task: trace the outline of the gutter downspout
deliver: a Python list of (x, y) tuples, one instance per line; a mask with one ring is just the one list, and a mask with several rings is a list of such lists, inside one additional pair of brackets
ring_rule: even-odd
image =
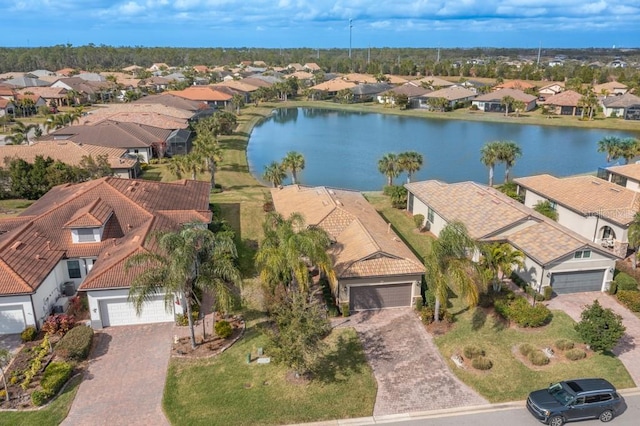
[(598, 231), (599, 219), (599, 215), (600, 214), (596, 215), (596, 226), (595, 226), (593, 238), (593, 242), (596, 243), (597, 231)]

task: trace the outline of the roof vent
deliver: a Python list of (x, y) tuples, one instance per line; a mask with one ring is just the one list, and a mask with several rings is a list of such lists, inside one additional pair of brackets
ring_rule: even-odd
[(617, 188), (609, 188), (610, 190), (614, 192), (619, 193), (621, 190)]
[(591, 183), (597, 185), (601, 185), (601, 183), (597, 181), (593, 180), (592, 179)]
[(14, 243), (11, 247), (11, 249), (16, 250), (17, 250), (22, 246), (22, 242), (18, 240), (19, 241), (14, 242)]
[(40, 260), (41, 258), (40, 254), (36, 254), (35, 257), (36, 260)]

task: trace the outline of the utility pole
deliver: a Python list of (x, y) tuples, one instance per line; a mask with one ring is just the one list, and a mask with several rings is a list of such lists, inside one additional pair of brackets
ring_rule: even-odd
[(369, 45), (367, 59), (367, 64), (371, 63), (370, 62), (370, 47)]
[(350, 67), (350, 71), (353, 71), (352, 51), (352, 19), (349, 19), (349, 53)]
[(541, 54), (541, 42), (540, 42), (537, 58), (537, 67), (539, 67)]

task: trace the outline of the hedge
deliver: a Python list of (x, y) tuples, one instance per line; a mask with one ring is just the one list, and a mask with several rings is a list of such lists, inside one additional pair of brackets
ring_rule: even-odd
[(220, 338), (225, 339), (229, 338), (232, 334), (233, 333), (233, 329), (230, 323), (227, 321), (221, 320), (223, 321), (217, 321), (214, 326), (215, 332)]
[(575, 345), (573, 341), (566, 339), (560, 339), (555, 342), (555, 346), (557, 349), (562, 351), (569, 350), (573, 349)]
[(550, 360), (549, 359), (541, 350), (537, 349), (529, 353), (528, 358), (531, 363), (537, 366), (543, 366), (549, 364)]
[(566, 352), (565, 355), (569, 360), (575, 361), (580, 360), (586, 358), (586, 352), (583, 350), (578, 348), (574, 348)]
[(522, 297), (516, 297), (513, 301), (502, 299), (496, 301), (494, 305), (497, 312), (506, 319), (513, 321), (520, 327), (539, 327), (548, 323), (552, 317), (552, 313), (546, 306), (539, 304), (532, 306), (527, 300)]
[(94, 332), (90, 327), (84, 326), (76, 326), (64, 335), (57, 344), (55, 348), (55, 353), (65, 359), (81, 361), (88, 357)]
[(635, 278), (624, 272), (619, 272), (616, 276), (614, 280), (615, 281), (618, 292), (623, 291), (638, 291), (638, 283)]
[(43, 389), (53, 395), (55, 395), (67, 381), (70, 378), (73, 368), (68, 362), (51, 362), (45, 370), (40, 383)]
[(617, 293), (617, 297), (620, 302), (630, 310), (633, 312), (640, 312), (640, 292), (631, 290), (624, 290), (620, 289)]

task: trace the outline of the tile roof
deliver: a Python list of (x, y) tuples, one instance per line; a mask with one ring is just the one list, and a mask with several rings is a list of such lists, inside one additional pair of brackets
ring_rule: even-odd
[(611, 81), (613, 82), (602, 83), (604, 84), (599, 84), (594, 86), (593, 89), (596, 94), (598, 94), (602, 93), (602, 91), (610, 92), (615, 90), (626, 89), (629, 87), (623, 83), (622, 83), (615, 81)]
[(468, 89), (462, 87), (456, 86), (451, 86), (425, 94), (424, 96), (428, 98), (443, 98), (449, 101), (455, 101), (461, 99), (467, 99), (476, 96), (476, 93)]
[(346, 81), (339, 77), (334, 79), (327, 81), (311, 87), (312, 90), (332, 92), (337, 92), (344, 89), (349, 89), (355, 87), (356, 83), (350, 81)]
[(165, 142), (171, 133), (171, 130), (125, 122), (116, 122), (108, 120), (104, 120), (94, 125), (79, 125), (69, 126), (52, 132), (48, 137), (57, 140), (69, 140), (77, 143), (101, 146), (115, 148), (138, 148), (142, 147), (146, 148), (151, 146), (155, 143), (161, 143)]
[(348, 278), (423, 274), (424, 266), (359, 192), (321, 187), (304, 187), (297, 185), (291, 185), (278, 189), (272, 189), (272, 196), (277, 211), (286, 217), (295, 211), (303, 215), (308, 226), (317, 226), (327, 231), (335, 242), (329, 250), (334, 262), (334, 268), (338, 278)]
[(252, 84), (243, 83), (243, 80), (229, 80), (218, 83), (211, 85), (215, 88), (220, 87), (227, 87), (237, 91), (247, 93), (252, 92), (258, 90), (259, 87)]
[(431, 91), (430, 89), (421, 87), (422, 86), (417, 86), (413, 83), (406, 83), (400, 86), (395, 87), (384, 93), (387, 94), (391, 94), (391, 93), (407, 95), (409, 98), (423, 96)]
[(94, 125), (106, 120), (124, 123), (135, 123), (143, 125), (165, 129), (185, 129), (189, 127), (188, 119), (172, 116), (151, 111), (138, 111), (135, 106), (129, 109), (133, 111), (125, 111), (117, 112), (112, 109), (100, 110), (100, 109), (92, 111), (86, 115), (81, 117), (78, 122), (81, 125)]
[(457, 221), (464, 223), (471, 237), (483, 241), (505, 241), (524, 252), (526, 256), (542, 265), (546, 265), (585, 246), (608, 257), (616, 257), (586, 239), (494, 189), (474, 182), (463, 182), (451, 184), (431, 180), (411, 183), (404, 185), (414, 196), (427, 205), (448, 222)]
[(605, 107), (612, 108), (625, 108), (633, 106), (640, 106), (640, 97), (637, 96), (630, 93), (626, 93), (618, 96), (610, 96), (605, 98), (602, 102)]
[(191, 86), (183, 90), (177, 91), (168, 91), (167, 93), (170, 95), (178, 96), (189, 100), (206, 102), (227, 101), (231, 100), (232, 96), (219, 90), (217, 90), (211, 86)]
[(584, 216), (597, 214), (623, 226), (631, 223), (635, 214), (640, 208), (640, 193), (593, 176), (579, 176), (559, 178), (546, 174), (519, 178), (514, 180), (517, 184), (546, 198), (564, 206)]
[(506, 81), (494, 87), (497, 89), (516, 89), (522, 91), (533, 88), (536, 86), (532, 84), (521, 80), (509, 80), (511, 81)]
[(477, 101), (492, 102), (501, 102), (502, 99), (507, 96), (511, 96), (516, 100), (522, 101), (528, 103), (536, 99), (536, 96), (530, 95), (522, 91), (517, 89), (513, 89), (505, 88), (477, 96), (474, 100)]
[(50, 99), (54, 98), (58, 99), (62, 98), (66, 98), (67, 93), (67, 89), (58, 87), (31, 87), (27, 88), (19, 89), (17, 93), (23, 93), (30, 92), (37, 96), (41, 97), (45, 99)]
[(634, 180), (640, 181), (640, 163), (632, 163), (630, 164), (607, 167), (606, 169), (611, 172)]
[[(183, 181), (168, 183), (112, 178), (104, 178), (79, 184), (68, 184), (55, 187), (15, 218), (0, 219), (0, 295), (33, 293), (63, 258), (90, 257), (97, 258), (94, 267), (82, 284), (81, 289), (94, 289), (130, 286), (132, 275), (125, 273), (123, 266), (127, 256), (138, 250), (154, 250), (154, 242), (145, 238), (153, 231), (176, 229), (182, 224), (195, 221), (208, 223), (212, 218), (209, 209), (209, 182)], [(94, 226), (106, 223), (101, 243), (72, 243), (69, 226)]]
[(440, 87), (440, 88), (447, 87), (455, 85), (455, 83), (449, 81), (435, 76), (426, 76), (415, 81), (420, 85), (424, 83), (433, 88)]
[(579, 93), (572, 90), (567, 90), (551, 96), (545, 100), (545, 105), (566, 106), (577, 107), (580, 101), (583, 97), (583, 95)]
[(204, 109), (208, 108), (205, 103), (186, 99), (165, 92), (161, 94), (146, 96), (136, 101), (126, 104), (113, 104), (109, 107), (121, 107), (123, 111), (131, 112), (136, 111), (154, 112), (179, 118), (184, 118), (188, 119), (193, 117), (194, 113)]

